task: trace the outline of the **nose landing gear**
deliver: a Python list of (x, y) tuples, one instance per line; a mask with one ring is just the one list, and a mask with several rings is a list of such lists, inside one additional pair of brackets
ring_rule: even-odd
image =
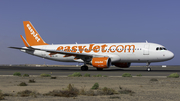
[(151, 69), (149, 66), (147, 69), (148, 72), (152, 70)]
[(146, 66), (147, 68), (148, 73), (150, 70), (151, 72), (151, 70), (150, 66), (149, 68), (150, 62), (147, 62)]

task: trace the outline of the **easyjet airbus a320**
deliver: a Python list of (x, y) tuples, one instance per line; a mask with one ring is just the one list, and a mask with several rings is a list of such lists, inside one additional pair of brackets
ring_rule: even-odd
[(89, 69), (88, 68), (87, 64), (91, 65), (99, 70), (103, 70), (104, 68), (108, 68), (112, 65), (122, 68), (126, 68), (130, 67), (131, 63), (147, 63), (147, 70), (149, 71), (152, 69), (148, 66), (153, 62), (160, 62), (169, 60), (173, 58), (174, 54), (163, 46), (159, 44), (153, 43), (144, 42), (140, 43), (100, 43), (94, 44), (96, 43), (86, 44), (60, 44), (52, 45), (45, 43), (45, 42), (41, 37), (33, 26), (30, 22), (31, 21), (23, 21), (26, 38), (26, 39), (21, 35), (20, 35), (25, 45), (26, 46), (21, 48), (17, 47), (9, 47), (11, 48), (18, 49), (26, 53), (40, 57), (52, 60), (64, 62), (81, 62), (85, 65), (81, 66), (81, 70), (85, 71)]

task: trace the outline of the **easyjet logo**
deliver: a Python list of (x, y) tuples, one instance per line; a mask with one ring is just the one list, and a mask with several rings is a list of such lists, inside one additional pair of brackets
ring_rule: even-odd
[(32, 36), (33, 34), (33, 36), (38, 43), (40, 41), (40, 37), (39, 39), (37, 32), (36, 34), (35, 32), (28, 23), (27, 26), (31, 34)]
[(60, 46), (56, 49), (60, 51), (74, 52), (81, 53), (83, 52), (88, 53), (92, 52), (96, 53), (101, 52), (103, 53), (108, 52), (106, 53), (112, 52), (110, 53), (119, 52), (117, 53), (126, 52), (135, 52), (135, 45), (111, 45), (109, 46), (106, 44), (101, 45), (89, 44), (89, 46)]
[(103, 63), (103, 61), (95, 61), (95, 63)]

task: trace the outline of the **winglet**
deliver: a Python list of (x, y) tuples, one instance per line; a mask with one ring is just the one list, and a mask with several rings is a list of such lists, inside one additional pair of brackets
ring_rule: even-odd
[(31, 47), (28, 43), (21, 34), (20, 37), (21, 37), (23, 41), (25, 46), (27, 47)]

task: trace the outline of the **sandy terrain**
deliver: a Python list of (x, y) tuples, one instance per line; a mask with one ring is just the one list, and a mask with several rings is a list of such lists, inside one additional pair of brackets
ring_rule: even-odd
[[(128, 89), (134, 91), (135, 93), (131, 95), (132, 94), (122, 94), (110, 95), (104, 96), (106, 95), (96, 96), (90, 96), (80, 95), (76, 97), (68, 97), (70, 98), (62, 97), (56, 97), (39, 95), (37, 98), (31, 97), (27, 97), (7, 96), (5, 97), (5, 101), (60, 101), (58, 100), (69, 101), (73, 100), (76, 101), (85, 101), (83, 100), (90, 101), (120, 101), (118, 100), (125, 101), (178, 101), (180, 98), (180, 79), (178, 78), (155, 77), (102, 77), (57, 77), (57, 79), (51, 79), (48, 77), (40, 77), (36, 76), (32, 77), (25, 77), (5, 76), (0, 76), (0, 90), (4, 93), (9, 93), (17, 96), (17, 92), (25, 90), (30, 90), (38, 92), (41, 94), (47, 93), (50, 91), (56, 90), (60, 90), (67, 87), (68, 84), (73, 84), (75, 88), (81, 89), (85, 86), (85, 90), (89, 90), (96, 82), (99, 83), (100, 88), (106, 87), (111, 88), (112, 88), (117, 91), (120, 90), (119, 86), (123, 88), (124, 89)], [(17, 86), (17, 85), (22, 82), (26, 82), (29, 86)], [(37, 82), (35, 83), (28, 83), (29, 79), (33, 79)], [(157, 81), (150, 81), (151, 78), (155, 78), (159, 80)]]

